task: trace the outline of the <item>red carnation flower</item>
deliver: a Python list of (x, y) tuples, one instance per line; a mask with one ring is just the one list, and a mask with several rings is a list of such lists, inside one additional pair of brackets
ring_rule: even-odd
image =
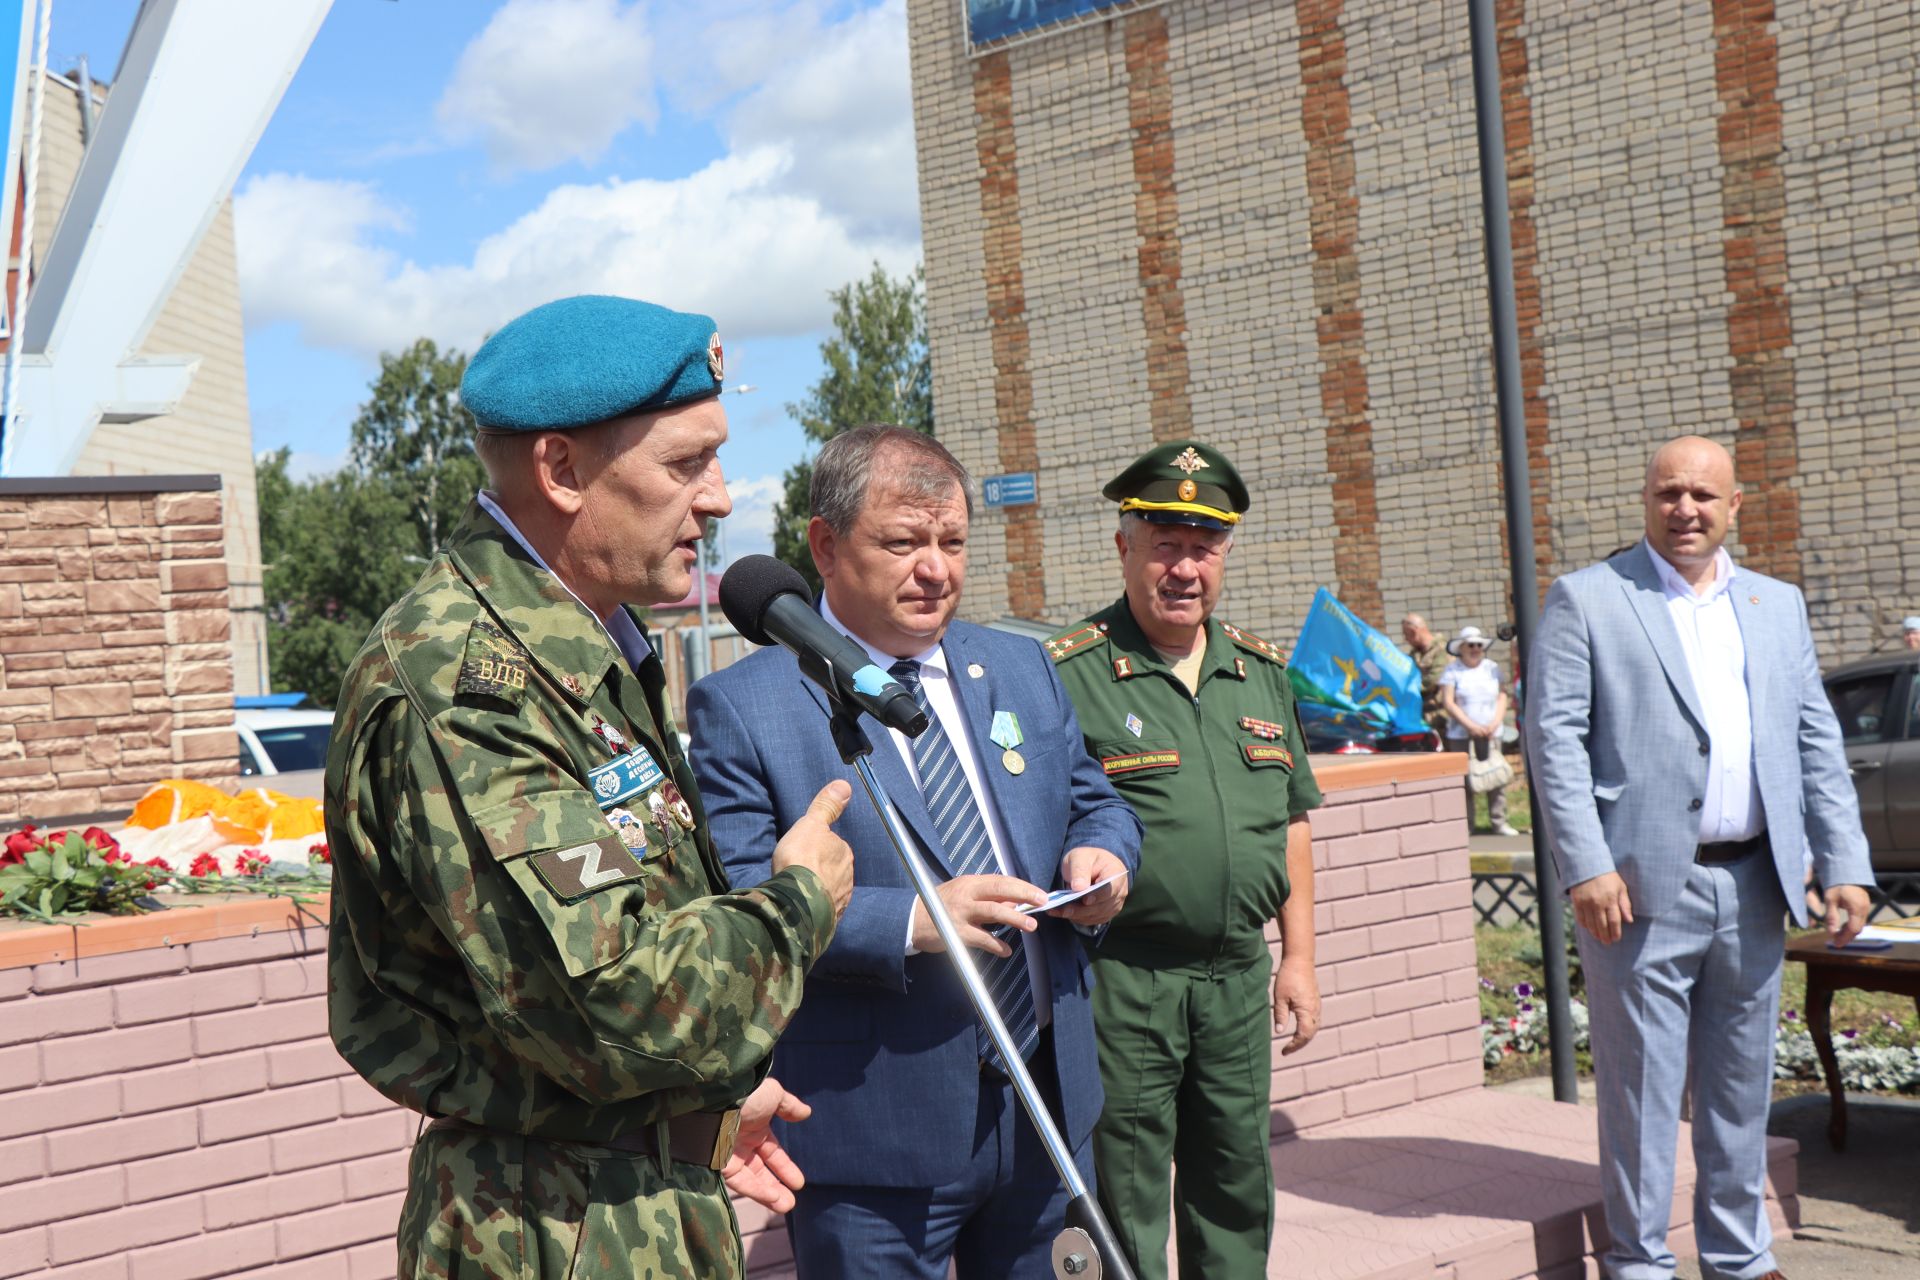
[(216, 857), (210, 853), (202, 853), (193, 860), (189, 870), (189, 875), (196, 878), (202, 878), (209, 875), (218, 875), (220, 871), (219, 863)]
[(43, 838), (36, 834), (37, 828), (29, 823), (5, 838), (4, 850), (0, 852), (0, 866), (10, 865), (24, 861), (26, 853), (40, 848), (45, 842)]
[(248, 848), (243, 850), (236, 860), (238, 875), (250, 877), (260, 877), (271, 860), (257, 848)]
[(308, 850), (309, 864), (315, 863), (328, 866), (331, 862), (330, 849), (327, 842), (322, 841), (311, 845)]

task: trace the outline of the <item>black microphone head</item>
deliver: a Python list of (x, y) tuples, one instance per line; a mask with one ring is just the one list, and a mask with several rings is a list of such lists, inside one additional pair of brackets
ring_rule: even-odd
[(719, 589), (721, 609), (727, 619), (744, 638), (757, 645), (770, 646), (776, 643), (765, 631), (762, 623), (768, 608), (777, 597), (784, 594), (795, 594), (808, 601), (810, 594), (805, 579), (789, 565), (771, 556), (749, 555), (734, 562), (723, 574)]

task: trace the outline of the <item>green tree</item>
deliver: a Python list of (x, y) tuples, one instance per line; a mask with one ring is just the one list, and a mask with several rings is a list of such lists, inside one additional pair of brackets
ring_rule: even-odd
[(472, 449), (472, 417), (458, 404), (458, 389), (467, 364), (466, 354), (453, 350), (441, 353), (431, 339), (421, 338), (399, 355), (383, 353), (370, 396), (352, 425), (352, 459), (365, 475), (387, 481), (402, 498), (419, 535), (418, 553), (428, 558), (434, 555), (483, 481), (483, 469)]
[(466, 357), (422, 339), (398, 355), (384, 354), (369, 395), (353, 424), (349, 463), (330, 475), (297, 482), (287, 474), (288, 449), (265, 455), (256, 461), (270, 667), (276, 691), (304, 691), (324, 706), (332, 704), (350, 661), (381, 614), (407, 589), (448, 538), (484, 477), (473, 451), (470, 420), (456, 399)]
[[(894, 279), (876, 262), (868, 276), (829, 293), (834, 306), (831, 336), (819, 346), (824, 370), (802, 401), (785, 406), (815, 448), (850, 427), (869, 422), (893, 423), (932, 435), (934, 428), (922, 271), (918, 266), (902, 278)], [(775, 555), (798, 569), (816, 591), (820, 585), (806, 544), (812, 452), (784, 473), (784, 493), (774, 512), (773, 542)]]

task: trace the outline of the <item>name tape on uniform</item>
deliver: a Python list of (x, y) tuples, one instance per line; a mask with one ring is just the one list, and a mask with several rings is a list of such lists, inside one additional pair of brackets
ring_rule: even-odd
[(1103, 759), (1102, 763), (1105, 773), (1110, 776), (1154, 768), (1174, 768), (1180, 765), (1180, 754), (1178, 750), (1160, 750), (1117, 756)]

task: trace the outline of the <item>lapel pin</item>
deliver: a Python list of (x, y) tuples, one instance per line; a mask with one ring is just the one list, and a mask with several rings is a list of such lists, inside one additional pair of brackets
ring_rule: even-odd
[(984, 667), (979, 663), (975, 662), (969, 664), (967, 668), (967, 672), (970, 678), (978, 679), (984, 675)]
[(1761, 602), (1757, 594), (1749, 597), (1750, 604), (1757, 605)]

